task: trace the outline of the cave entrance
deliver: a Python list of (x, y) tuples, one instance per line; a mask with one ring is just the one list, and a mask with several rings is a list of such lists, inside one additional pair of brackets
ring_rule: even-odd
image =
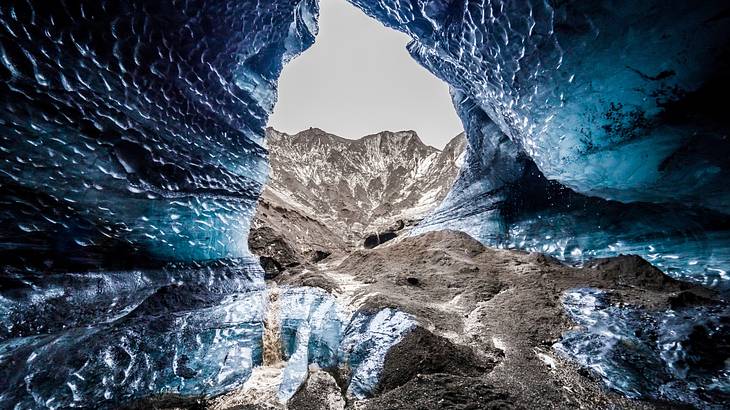
[(278, 100), (268, 125), (267, 138), (271, 167), (270, 179), (261, 197), (249, 240), (250, 249), (262, 257), (262, 264), (271, 275), (306, 261), (319, 261), (332, 253), (360, 247), (373, 247), (394, 238), (417, 223), (445, 197), (457, 175), (465, 145), (462, 123), (456, 113), (446, 84), (417, 63), (405, 49), (410, 37), (384, 26), (344, 0), (321, 0), (320, 5), (319, 32), (312, 47), (285, 66), (279, 80)]

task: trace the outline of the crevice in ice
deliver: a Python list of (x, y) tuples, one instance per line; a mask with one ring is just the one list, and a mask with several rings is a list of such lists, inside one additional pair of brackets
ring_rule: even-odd
[(262, 335), (264, 362), (252, 369), (251, 374), (241, 388), (217, 399), (214, 404), (216, 408), (245, 404), (256, 405), (284, 406), (307, 380), (312, 367), (343, 375), (347, 389), (342, 394), (359, 399), (367, 397), (375, 391), (387, 352), (402, 339), (405, 334), (417, 324), (411, 315), (391, 309), (385, 309), (375, 312), (355, 312), (339, 298), (319, 288), (274, 286), (268, 290), (268, 304), (265, 324), (267, 328)]
[(283, 349), (281, 334), (281, 322), (280, 324), (281, 315), (279, 299), (280, 292), (278, 286), (272, 285), (268, 287), (268, 300), (266, 318), (264, 325), (263, 348), (263, 366), (270, 366), (278, 365), (283, 359), (282, 353)]

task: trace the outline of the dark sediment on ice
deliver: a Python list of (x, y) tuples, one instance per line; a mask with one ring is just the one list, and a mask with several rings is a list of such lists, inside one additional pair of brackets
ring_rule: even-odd
[[(612, 304), (655, 310), (717, 303), (717, 295), (708, 289), (674, 280), (637, 256), (625, 256), (594, 260), (582, 268), (567, 266), (552, 258), (539, 254), (489, 248), (463, 233), (454, 231), (438, 231), (401, 239), (369, 250), (358, 250), (345, 257), (331, 258), (320, 264), (309, 263), (286, 271), (274, 279), (281, 284), (317, 286), (332, 292), (343, 292), (342, 283), (354, 281), (360, 285), (351, 297), (353, 308), (361, 310), (395, 308), (413, 315), (419, 323), (386, 356), (379, 383), (371, 398), (363, 400), (348, 399), (347, 408), (380, 410), (384, 409), (609, 408), (646, 409), (683, 407), (674, 403), (634, 400), (607, 389), (596, 375), (559, 356), (552, 346), (565, 332), (576, 327), (564, 310), (561, 299), (568, 289), (587, 287), (605, 290)], [(314, 373), (288, 404), (291, 409), (334, 409), (340, 406), (331, 376)], [(342, 380), (338, 380), (341, 389), (338, 394), (344, 397)], [(318, 392), (330, 400), (317, 399)]]
[(502, 356), (501, 351), (494, 349), (488, 353), (494, 356), (491, 360), (487, 360), (475, 354), (470, 348), (458, 345), (443, 337), (435, 334), (421, 327), (415, 327), (395, 346), (387, 353), (376, 394), (380, 394), (402, 386), (417, 376), (444, 373), (456, 376), (476, 377), (492, 370)]
[[(567, 266), (554, 259), (538, 254), (488, 248), (464, 233), (451, 231), (427, 233), (371, 250), (355, 251), (337, 266), (331, 267), (332, 274), (345, 273), (366, 285), (359, 290), (361, 309), (396, 308), (414, 315), (422, 325), (413, 339), (406, 338), (387, 355), (380, 391), (385, 393), (368, 402), (367, 408), (559, 408), (593, 407), (598, 408), (664, 408), (664, 403), (632, 400), (606, 389), (598, 378), (556, 354), (551, 347), (564, 332), (575, 327), (563, 309), (561, 298), (566, 290), (582, 287), (592, 287), (605, 290), (615, 305), (642, 307), (651, 310), (666, 309), (679, 304), (713, 303), (714, 291), (674, 280), (637, 256), (623, 256), (597, 260), (583, 268)], [(475, 366), (467, 372), (463, 361), (472, 354)], [(447, 337), (452, 345), (434, 341), (437, 336)], [(425, 337), (423, 332), (432, 332), (433, 336)]]

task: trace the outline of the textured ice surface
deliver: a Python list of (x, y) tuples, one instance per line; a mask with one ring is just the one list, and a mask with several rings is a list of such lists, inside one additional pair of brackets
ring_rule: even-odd
[(390, 348), (398, 343), (406, 333), (416, 325), (415, 319), (408, 314), (387, 308), (375, 313), (364, 313), (358, 312), (352, 319), (347, 328), (339, 349), (340, 360), (344, 363), (348, 363), (352, 372), (348, 393), (358, 398), (367, 397), (377, 386), (380, 372), (383, 368), (385, 356)]
[[(244, 377), (261, 354), (249, 341), (262, 330), (247, 320), (256, 315), (260, 272), (245, 263), (248, 223), (266, 172), (263, 127), (276, 99), (275, 84), (283, 64), (312, 43), (317, 9), (316, 0), (65, 1), (15, 0), (0, 3), (0, 316), (0, 401), (30, 407), (66, 407), (74, 403), (102, 404), (148, 392), (175, 391), (197, 394), (225, 389)], [(450, 84), (471, 145), (466, 166), (448, 199), (423, 227), (461, 227), (488, 244), (539, 250), (570, 260), (628, 252), (639, 253), (674, 276), (726, 289), (729, 256), (730, 148), (728, 117), (721, 102), (728, 96), (728, 15), (726, 1), (521, 1), (352, 0), (367, 13), (414, 38), (408, 50), (424, 66)], [(335, 335), (349, 332), (331, 328), (326, 300), (312, 301), (319, 310), (305, 312), (310, 332), (307, 353), (318, 364), (333, 360)], [(350, 355), (358, 365), (353, 386), (370, 386), (379, 360)], [(205, 267), (201, 262), (242, 257), (231, 268)], [(668, 398), (677, 393), (693, 403), (695, 394), (679, 386), (661, 394)], [(391, 319), (376, 316), (362, 322), (377, 329)], [(289, 336), (295, 334), (304, 317), (291, 317)], [(702, 361), (686, 361), (689, 374), (704, 368)], [(666, 329), (682, 329), (683, 319), (666, 320)], [(608, 380), (621, 380), (622, 372), (607, 373)]]
[(730, 309), (714, 307), (689, 308), (652, 313), (636, 308), (620, 308), (611, 305), (605, 292), (595, 289), (583, 288), (567, 291), (563, 298), (563, 304), (571, 317), (581, 328), (565, 334), (555, 348), (598, 374), (608, 386), (634, 398), (648, 398), (684, 402), (702, 408), (722, 408), (730, 392), (730, 364), (726, 359), (730, 353)]
[(730, 192), (720, 187), (729, 174), (727, 122), (714, 102), (727, 91), (728, 43), (730, 27), (727, 23), (726, 2), (718, 0), (699, 3), (679, 0), (632, 2), (522, 0), (524, 1), (352, 0), (367, 13), (414, 38), (408, 50), (422, 64), (475, 102), (535, 163), (547, 178), (553, 179), (581, 193), (625, 201), (680, 202), (726, 211)]
[(77, 1), (53, 3), (19, 0), (0, 4), (0, 127), (0, 182), (4, 190), (0, 204), (1, 252), (6, 263), (37, 264), (55, 269), (134, 264), (117, 256), (122, 253), (135, 255), (137, 266), (141, 261), (196, 260), (246, 256), (248, 223), (266, 173), (265, 151), (262, 147), (263, 128), (275, 100), (275, 83), (283, 63), (313, 42), (315, 1), (239, 2), (215, 1)]
[(246, 245), (249, 220), (267, 171), (262, 132), (274, 103), (276, 81), (283, 64), (312, 43), (318, 4), (313, 0), (264, 2), (115, 0), (51, 2), (18, 0), (0, 3), (0, 291), (0, 407), (63, 408), (74, 406), (111, 406), (139, 396), (158, 393), (213, 394), (242, 384), (261, 356), (263, 275), (257, 262), (250, 259)]
[[(262, 362), (261, 340), (263, 333), (264, 295), (262, 273), (258, 265), (243, 265), (227, 267), (215, 266), (218, 276), (209, 269), (189, 269), (189, 277), (131, 297), (117, 298), (108, 306), (99, 306), (99, 312), (89, 312), (86, 303), (75, 304), (61, 292), (57, 293), (58, 300), (18, 301), (18, 312), (25, 306), (30, 311), (24, 314), (19, 312), (12, 316), (15, 322), (8, 324), (0, 343), (0, 407), (37, 408), (65, 408), (82, 406), (113, 407), (121, 401), (155, 393), (210, 394), (220, 393), (242, 384), (250, 374), (252, 367)], [(185, 269), (176, 269), (175, 274), (181, 276)], [(37, 322), (44, 326), (32, 327)], [(127, 289), (135, 293), (140, 289)]]
[(336, 299), (330, 294), (318, 288), (299, 287), (286, 289), (280, 294), (281, 306), (282, 345), (284, 349), (284, 357), (288, 359), (279, 393), (280, 400), (285, 401), (291, 397), (306, 378), (308, 363), (314, 363), (323, 368), (347, 367), (351, 372), (348, 393), (360, 398), (368, 396), (377, 385), (385, 357), (389, 349), (400, 341), (405, 333), (415, 326), (415, 320), (411, 315), (391, 309), (385, 309), (374, 312), (357, 312), (351, 316), (338, 305)]
[(294, 395), (301, 385), (306, 379), (308, 373), (309, 357), (309, 343), (311, 332), (308, 322), (302, 322), (297, 328), (296, 335), (294, 342), (295, 349), (288, 359), (287, 364), (284, 370), (281, 384), (279, 388), (278, 395), (280, 402), (285, 403)]

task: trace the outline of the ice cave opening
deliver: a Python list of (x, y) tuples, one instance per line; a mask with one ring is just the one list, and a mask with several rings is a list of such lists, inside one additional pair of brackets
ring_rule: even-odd
[[(423, 408), (482, 404), (548, 408), (573, 407), (659, 408), (682, 405), (700, 408), (726, 408), (730, 392), (730, 308), (728, 304), (730, 253), (730, 125), (721, 103), (730, 91), (730, 14), (725, 1), (531, 1), (350, 0), (365, 14), (411, 38), (406, 48), (415, 61), (447, 84), (467, 138), (458, 173), (439, 206), (405, 234), (380, 246), (379, 231), (373, 247), (328, 260), (328, 248), (290, 249), (310, 261), (268, 272), (249, 250), (249, 240), (265, 250), (276, 239), (266, 225), (283, 218), (281, 203), (270, 206), (261, 225), (252, 227), (270, 167), (265, 132), (283, 67), (315, 42), (319, 7), (318, 0), (64, 1), (16, 0), (0, 5), (0, 408), (227, 407), (260, 403), (246, 395), (246, 381), (257, 382), (279, 407), (326, 397), (326, 408), (344, 408), (346, 400), (369, 408)], [(255, 374), (268, 359), (265, 340), (278, 340), (287, 363), (271, 379)], [(300, 238), (327, 237), (326, 227), (309, 220)], [(266, 287), (265, 276), (277, 275), (277, 287)]]
[[(364, 245), (369, 247), (403, 234), (437, 206), (449, 191), (463, 162), (466, 144), (461, 122), (454, 109), (447, 85), (416, 62), (405, 49), (410, 37), (384, 26), (348, 2), (341, 0), (324, 0), (319, 3), (318, 31), (315, 43), (283, 68), (277, 83), (277, 100), (265, 131), (270, 172), (253, 221), (252, 233), (258, 234), (260, 228), (266, 229), (268, 234), (249, 240), (249, 247), (263, 259), (264, 268), (280, 270), (310, 254), (323, 256), (332, 252)], [(272, 229), (282, 238), (276, 242), (291, 242), (294, 249), (277, 250), (272, 244)], [(282, 209), (295, 214), (296, 218), (287, 215)], [(285, 256), (276, 259), (277, 251)], [(316, 223), (306, 224), (305, 219)]]

